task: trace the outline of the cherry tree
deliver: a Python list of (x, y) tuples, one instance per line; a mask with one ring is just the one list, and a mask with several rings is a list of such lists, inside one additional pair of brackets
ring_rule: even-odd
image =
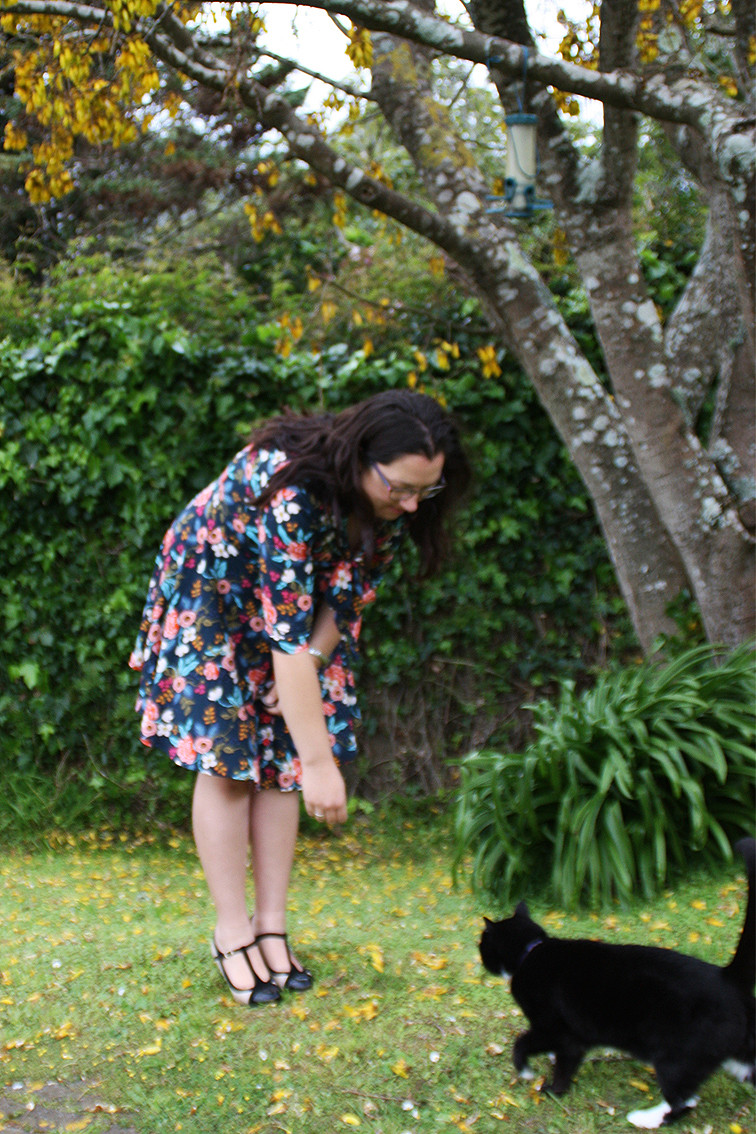
[[(696, 598), (709, 640), (735, 644), (754, 634), (756, 483), (754, 479), (754, 78), (756, 70), (756, 18), (750, 0), (596, 0), (584, 27), (567, 29), (559, 52), (543, 54), (523, 0), (470, 0), (450, 13), (430, 0), (318, 0), (298, 7), (326, 11), (342, 31), (355, 78), (332, 83), (342, 96), (380, 113), (414, 169), (418, 192), (399, 191), (326, 132), (319, 117), (295, 108), (282, 83), (297, 65), (265, 38), (261, 6), (249, 3), (210, 4), (148, 0), (0, 0), (3, 55), (13, 68), (18, 114), (5, 125), (5, 146), (29, 154), (26, 188), (34, 201), (60, 196), (75, 184), (77, 145), (119, 144), (138, 136), (153, 100), (163, 105), (209, 91), (215, 116), (242, 116), (283, 140), (289, 158), (315, 171), (360, 206), (379, 211), (427, 240), (484, 308), (496, 345), (516, 356), (566, 445), (592, 497), (638, 637), (645, 648), (670, 624), (667, 606), (685, 589)], [(483, 70), (506, 115), (525, 107), (537, 120), (540, 190), (548, 195), (587, 296), (606, 372), (599, 375), (574, 337), (525, 247), (522, 220), (489, 207), (493, 187), (477, 152), (455, 131), (449, 101), (437, 93), (438, 58), (468, 61)], [(632, 218), (641, 132), (649, 120), (661, 125), (682, 169), (697, 182), (707, 204), (706, 233), (697, 263), (675, 308), (665, 319), (647, 292)], [(588, 157), (568, 127), (576, 95), (601, 109), (600, 148)], [(31, 148), (25, 126), (32, 125), (41, 141)], [(253, 223), (265, 222), (251, 203)]]

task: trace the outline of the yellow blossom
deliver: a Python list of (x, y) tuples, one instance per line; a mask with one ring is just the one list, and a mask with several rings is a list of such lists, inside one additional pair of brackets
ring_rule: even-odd
[(325, 300), (321, 305), (320, 310), (321, 319), (325, 325), (328, 325), (336, 315), (338, 310), (337, 305), (333, 302), (329, 300)]
[(552, 242), (554, 263), (556, 267), (563, 268), (567, 265), (569, 258), (569, 252), (566, 233), (562, 229), (557, 227), (554, 231)]
[(334, 206), (334, 211), (332, 219), (335, 226), (343, 229), (345, 225), (347, 217), (347, 200), (345, 194), (338, 192), (334, 194), (333, 202)]
[(245, 213), (248, 217), (253, 238), (257, 243), (261, 243), (267, 232), (272, 232), (277, 235), (281, 234), (282, 230), (278, 221), (272, 211), (268, 210), (261, 214), (255, 205), (247, 201), (244, 206)]
[(351, 27), (349, 34), (349, 43), (346, 52), (353, 65), (358, 68), (371, 68), (373, 57), (372, 44), (369, 31), (365, 28)]
[(7, 150), (13, 150), (20, 151), (26, 149), (28, 142), (28, 138), (26, 132), (16, 127), (14, 123), (9, 121), (6, 124), (4, 132), (4, 148)]
[(679, 12), (682, 19), (688, 26), (692, 26), (700, 17), (703, 5), (702, 0), (681, 0), (679, 7)]
[(496, 348), (491, 344), (477, 349), (477, 354), (481, 363), (484, 378), (497, 377), (501, 375), (502, 371), (498, 363)]
[(553, 92), (553, 96), (556, 106), (559, 111), (572, 117), (579, 117), (580, 109), (579, 104), (576, 98), (572, 95), (555, 89)]
[(278, 169), (272, 161), (268, 160), (259, 163), (256, 168), (256, 172), (267, 181), (267, 186), (270, 188), (274, 187), (279, 181), (279, 176)]

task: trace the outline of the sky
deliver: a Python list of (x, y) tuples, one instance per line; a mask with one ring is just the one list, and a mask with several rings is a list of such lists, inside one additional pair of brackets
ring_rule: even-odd
[[(335, 79), (343, 78), (350, 72), (350, 65), (344, 54), (345, 40), (326, 12), (310, 9), (306, 5), (263, 4), (267, 31), (265, 42), (279, 54), (295, 58), (309, 68)], [(592, 5), (585, 0), (525, 0), (533, 30), (544, 35), (545, 39), (539, 42), (539, 48), (546, 54), (554, 53), (563, 33), (556, 17), (560, 7), (573, 19), (584, 18)], [(456, 0), (439, 0), (439, 7), (451, 13), (462, 11), (462, 5)]]
[[(315, 72), (337, 81), (345, 79), (355, 86), (354, 72), (345, 53), (346, 39), (326, 12), (311, 8), (304, 4), (263, 4), (259, 5), (265, 18), (266, 34), (262, 41), (279, 55), (296, 60)], [(525, 0), (531, 27), (537, 38), (538, 48), (542, 53), (555, 55), (564, 32), (556, 16), (561, 9), (574, 21), (586, 20), (592, 8), (592, 0)], [(313, 110), (318, 108), (331, 89), (314, 80), (305, 101), (305, 108)], [(582, 121), (600, 123), (603, 111), (593, 102), (579, 97)], [(464, 11), (461, 0), (437, 0), (439, 10), (455, 15)], [(483, 85), (489, 82), (485, 69), (479, 66), (473, 69), (473, 81)]]

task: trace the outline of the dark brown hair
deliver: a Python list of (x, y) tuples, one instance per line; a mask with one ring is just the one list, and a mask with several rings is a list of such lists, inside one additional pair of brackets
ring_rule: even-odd
[(363, 550), (369, 560), (373, 553), (375, 515), (361, 485), (361, 475), (372, 462), (387, 464), (406, 454), (421, 454), (431, 459), (443, 453), (445, 488), (440, 494), (421, 502), (416, 512), (408, 515), (407, 528), (420, 554), (420, 573), (427, 576), (438, 569), (449, 547), (449, 520), (470, 479), (470, 468), (462, 447), (459, 429), (451, 416), (432, 397), (407, 390), (387, 390), (336, 414), (295, 414), (289, 411), (256, 429), (249, 440), (255, 448), (277, 447), (286, 453), (290, 461), (274, 475), (256, 502), (265, 503), (279, 488), (287, 484), (308, 485), (320, 499), (330, 504), (338, 516), (356, 515), (360, 525)]

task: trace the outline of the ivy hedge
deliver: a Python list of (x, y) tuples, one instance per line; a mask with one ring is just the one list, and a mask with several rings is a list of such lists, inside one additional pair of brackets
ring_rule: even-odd
[[(134, 306), (124, 297), (54, 308), (0, 343), (0, 537), (5, 565), (0, 580), (0, 763), (4, 776), (41, 777), (108, 795), (121, 820), (166, 803), (156, 785), (167, 780), (164, 767), (136, 741), (135, 678), (126, 665), (161, 535), (185, 502), (212, 478), (243, 443), (252, 424), (288, 406), (338, 410), (382, 388), (407, 385), (416, 363), (409, 350), (368, 357), (342, 343), (316, 354), (296, 350), (285, 358), (276, 352), (277, 326), (242, 321), (234, 345), (201, 333), (158, 306)], [(580, 679), (594, 662), (634, 644), (590, 501), (562, 445), (519, 370), (504, 359), (501, 378), (482, 379), (473, 344), (457, 338), (461, 356), (430, 364), (420, 380), (460, 418), (476, 475), (475, 488), (459, 520), (457, 558), (443, 576), (418, 587), (397, 566), (365, 622), (362, 677), (363, 745), (354, 781), (362, 796), (375, 796), (399, 785), (430, 792), (446, 781), (449, 762), (482, 743), (519, 743), (517, 707), (559, 675)]]

